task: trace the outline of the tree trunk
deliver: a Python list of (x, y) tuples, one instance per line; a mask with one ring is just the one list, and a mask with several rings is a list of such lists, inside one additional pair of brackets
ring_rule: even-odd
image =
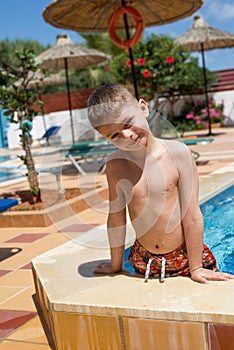
[(169, 96), (168, 99), (169, 107), (169, 111), (168, 120), (171, 121), (173, 120), (174, 110), (173, 112), (174, 100), (173, 96)]
[(41, 198), (39, 184), (37, 173), (35, 168), (35, 164), (32, 156), (31, 149), (31, 135), (30, 137), (26, 137), (24, 130), (22, 133), (22, 142), (23, 148), (25, 151), (25, 163), (27, 167), (28, 173), (28, 180), (30, 188), (31, 191), (36, 201), (37, 202), (41, 201)]

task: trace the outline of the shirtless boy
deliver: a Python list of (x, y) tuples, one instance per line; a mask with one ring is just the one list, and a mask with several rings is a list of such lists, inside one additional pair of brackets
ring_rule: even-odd
[(187, 146), (180, 142), (172, 140), (162, 140), (154, 137), (149, 128), (147, 120), (148, 109), (144, 100), (137, 101), (124, 86), (116, 84), (107, 84), (97, 88), (90, 97), (88, 103), (89, 110), (88, 114), (91, 125), (116, 146), (117, 150), (109, 156), (106, 167), (106, 173), (109, 189), (109, 212), (107, 225), (111, 256), (111, 262), (101, 262), (94, 272), (110, 274), (120, 272), (122, 268), (126, 230), (126, 212), (128, 208), (129, 215), (136, 234), (136, 240), (130, 251), (129, 260), (137, 272), (151, 276), (160, 276), (162, 272), (163, 261), (165, 265), (165, 272), (167, 276), (190, 276), (192, 280), (206, 284), (210, 280), (226, 280), (234, 278), (234, 276), (226, 273), (218, 272), (215, 259), (209, 248), (203, 244), (203, 219), (198, 202), (198, 179), (195, 163)]

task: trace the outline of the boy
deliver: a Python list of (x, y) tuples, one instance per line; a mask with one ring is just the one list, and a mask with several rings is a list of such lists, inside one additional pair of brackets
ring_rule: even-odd
[(126, 208), (128, 208), (129, 215), (136, 234), (137, 239), (131, 249), (129, 259), (136, 271), (145, 274), (146, 279), (150, 276), (161, 276), (162, 280), (165, 274), (171, 276), (190, 276), (192, 280), (206, 284), (210, 280), (227, 280), (234, 277), (226, 273), (217, 272), (216, 261), (209, 248), (203, 245), (203, 220), (198, 203), (198, 179), (195, 164), (190, 151), (182, 142), (163, 140), (154, 137), (150, 130), (146, 119), (148, 115), (148, 109), (145, 101), (141, 99), (137, 101), (124, 86), (116, 84), (107, 84), (97, 88), (88, 100), (88, 114), (91, 125), (116, 146), (118, 150), (109, 156), (106, 166), (106, 173), (109, 189), (109, 212), (107, 224), (111, 255), (111, 262), (104, 262), (98, 265), (94, 273), (116, 273), (121, 271), (123, 259), (126, 229)]

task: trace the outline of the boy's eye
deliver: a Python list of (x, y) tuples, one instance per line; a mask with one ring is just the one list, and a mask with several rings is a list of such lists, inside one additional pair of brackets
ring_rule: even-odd
[(119, 133), (114, 133), (111, 137), (112, 140), (116, 139), (119, 135)]

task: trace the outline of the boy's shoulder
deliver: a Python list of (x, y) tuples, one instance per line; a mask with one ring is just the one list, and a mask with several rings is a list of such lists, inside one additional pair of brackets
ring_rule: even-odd
[(166, 149), (174, 154), (185, 154), (183, 153), (187, 152), (188, 148), (183, 142), (184, 141), (179, 140), (169, 139), (158, 139), (158, 141), (162, 143)]

